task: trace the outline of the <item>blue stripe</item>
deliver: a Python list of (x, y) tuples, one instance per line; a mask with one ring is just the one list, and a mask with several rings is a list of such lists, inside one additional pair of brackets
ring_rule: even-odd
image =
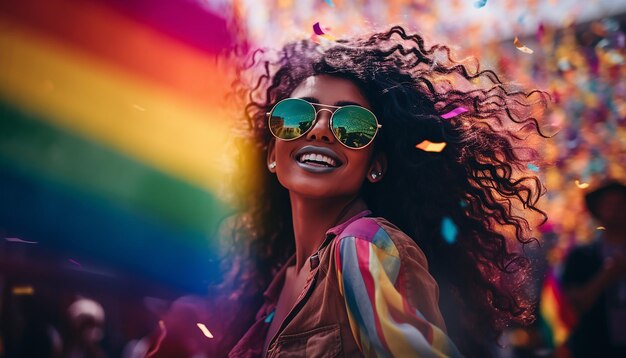
[(392, 284), (395, 284), (400, 269), (401, 263), (400, 258), (392, 254), (397, 252), (395, 245), (386, 231), (381, 227), (376, 233), (372, 241), (372, 243), (389, 255), (389, 256), (381, 263), (384, 269)]
[(371, 343), (379, 354), (386, 351), (383, 346), (377, 334), (373, 309), (373, 303), (370, 302), (366, 287), (360, 270), (355, 243), (359, 239), (352, 237), (346, 237), (341, 240), (340, 247), (340, 252), (342, 272), (342, 282), (348, 308), (354, 318), (357, 322), (361, 331), (365, 332)]
[(5, 236), (40, 242), (37, 246), (63, 252), (77, 261), (105, 263), (119, 270), (135, 272), (170, 285), (194, 292), (205, 293), (207, 283), (218, 279), (214, 253), (218, 252), (212, 246), (208, 236), (199, 232), (185, 231), (119, 206), (105, 199), (55, 181), (51, 181), (27, 170), (10, 165), (6, 160), (0, 157), (0, 230)]

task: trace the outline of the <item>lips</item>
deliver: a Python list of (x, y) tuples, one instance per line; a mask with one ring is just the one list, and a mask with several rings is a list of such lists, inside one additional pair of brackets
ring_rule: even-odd
[(299, 166), (307, 170), (315, 172), (325, 172), (330, 171), (339, 167), (343, 164), (336, 153), (332, 150), (326, 147), (306, 146), (297, 151), (294, 156), (295, 159)]

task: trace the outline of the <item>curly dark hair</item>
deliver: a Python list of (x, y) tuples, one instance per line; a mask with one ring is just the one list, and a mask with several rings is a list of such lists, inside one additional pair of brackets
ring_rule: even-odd
[[(422, 37), (406, 33), (402, 27), (396, 26), (387, 31), (366, 37), (319, 44), (309, 39), (287, 44), (273, 57), (261, 50), (251, 55), (234, 87), (236, 95), (245, 101), (241, 138), (242, 154), (240, 163), (245, 169), (245, 190), (240, 196), (245, 213), (236, 222), (230, 235), (236, 241), (227, 245), (237, 251), (237, 264), (229, 263), (230, 271), (226, 278), (236, 283), (234, 298), (259, 297), (274, 272), (295, 250), (290, 204), (288, 192), (266, 168), (266, 151), (272, 137), (267, 127), (266, 115), (277, 102), (288, 97), (306, 77), (325, 74), (350, 80), (359, 87), (383, 126), (374, 143), (374, 150), (386, 153), (389, 167), (382, 181), (375, 184), (364, 181), (362, 196), (375, 215), (384, 217), (410, 235), (426, 254), (431, 273), (440, 285), (441, 308), (451, 337), (465, 355), (489, 355), (488, 348), (509, 323), (531, 323), (534, 302), (524, 292), (524, 283), (529, 280), (529, 260), (506, 242), (517, 242), (519, 247), (532, 241), (529, 223), (516, 208), (537, 212), (545, 222), (546, 216), (536, 205), (544, 190), (537, 176), (526, 175), (526, 165), (537, 158), (537, 153), (524, 142), (531, 133), (543, 138), (537, 118), (548, 102), (548, 95), (538, 90), (526, 92), (503, 82), (492, 70), (481, 70), (476, 60), (453, 61), (448, 47), (440, 45), (426, 48)], [(457, 241), (450, 243), (442, 238), (441, 227), (443, 218), (451, 219), (458, 229)], [(423, 140), (448, 143), (442, 152), (428, 152), (415, 148)], [(459, 107), (467, 109), (467, 113), (444, 120), (440, 115)], [(508, 231), (517, 240), (506, 240)]]

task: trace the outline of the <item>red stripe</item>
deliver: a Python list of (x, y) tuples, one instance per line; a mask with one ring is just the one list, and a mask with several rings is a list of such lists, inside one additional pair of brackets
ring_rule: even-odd
[(154, 30), (111, 8), (91, 1), (57, 0), (36, 1), (32, 0), (0, 1), (0, 15), (22, 24), (27, 28), (36, 32), (38, 37), (51, 39), (59, 43), (87, 54), (95, 60), (111, 64), (133, 75), (167, 88), (178, 95), (208, 105), (212, 105), (206, 102), (223, 102), (223, 95), (230, 86), (229, 71), (216, 67), (215, 54), (200, 51)]
[(374, 279), (370, 270), (369, 271), (370, 253), (370, 247), (371, 243), (364, 240), (354, 239), (355, 247), (358, 261), (359, 269), (363, 278), (364, 282), (372, 309), (375, 322), (376, 331), (381, 342), (387, 351), (389, 351), (388, 345), (382, 330), (379, 316), (376, 307)]
[(570, 304), (568, 300), (563, 296), (561, 288), (559, 283), (554, 276), (552, 272), (549, 272), (546, 278), (546, 284), (553, 295), (557, 304), (558, 316), (560, 320), (567, 328), (571, 330), (575, 326), (577, 321), (575, 312), (573, 308)]
[(434, 339), (434, 331), (431, 323), (417, 316), (416, 312), (416, 308), (410, 306), (407, 300), (403, 296), (403, 302), (404, 314), (403, 316), (405, 321), (418, 329), (424, 336), (428, 343), (432, 346)]

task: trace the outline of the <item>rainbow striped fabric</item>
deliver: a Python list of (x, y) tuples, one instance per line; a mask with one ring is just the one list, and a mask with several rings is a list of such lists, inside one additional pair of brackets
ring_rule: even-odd
[(576, 315), (574, 310), (564, 296), (560, 284), (551, 269), (546, 275), (541, 292), (540, 307), (539, 307), (541, 319), (543, 323), (543, 332), (546, 339), (553, 347), (558, 348), (564, 344), (576, 323)]
[[(223, 154), (228, 131), (229, 118), (224, 101), (234, 71), (229, 64), (218, 60), (218, 55), (233, 44), (234, 38), (228, 31), (226, 20), (203, 7), (200, 1), (132, 0), (22, 0), (0, 2), (0, 233), (6, 237), (17, 237), (62, 250), (79, 262), (96, 258), (115, 263), (186, 286), (194, 285), (207, 274), (207, 252), (211, 250), (210, 235), (229, 208), (220, 198), (227, 159)], [(198, 277), (188, 274), (202, 270)]]
[[(440, 328), (428, 321), (422, 312), (410, 304), (408, 295), (420, 295), (415, 300), (437, 305), (436, 297), (423, 255), (421, 264), (414, 264), (401, 267), (401, 255), (408, 255), (408, 252), (400, 252), (389, 234), (374, 219), (361, 219), (350, 225), (341, 236), (346, 235), (336, 242), (339, 246), (336, 255), (340, 292), (344, 296), (353, 335), (365, 357), (457, 357), (461, 356), (455, 345)], [(410, 286), (419, 292), (408, 292), (406, 281), (417, 278), (418, 282), (410, 282)], [(430, 307), (429, 310), (438, 312), (438, 307)], [(407, 272), (414, 273), (409, 277), (403, 276)], [(410, 240), (405, 234), (400, 240)]]

